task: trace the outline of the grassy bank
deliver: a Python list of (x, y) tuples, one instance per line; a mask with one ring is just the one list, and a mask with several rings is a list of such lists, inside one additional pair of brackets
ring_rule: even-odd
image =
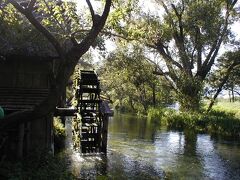
[[(205, 113), (194, 113), (178, 112), (174, 110), (170, 109), (162, 108), (150, 108), (148, 111), (148, 119), (153, 120), (167, 126), (168, 128), (173, 129), (181, 130), (186, 129), (190, 129), (194, 130), (198, 132), (204, 132), (226, 136), (233, 136), (240, 137), (240, 110), (237, 109), (238, 105), (231, 104), (229, 107), (228, 104), (218, 103), (211, 112), (207, 114)], [(232, 105), (236, 108), (231, 108)]]
[(220, 101), (212, 108), (216, 111), (223, 111), (229, 113), (234, 114), (235, 117), (239, 119), (240, 119), (240, 101), (238, 101), (233, 103), (225, 100), (225, 101), (223, 100), (221, 101)]

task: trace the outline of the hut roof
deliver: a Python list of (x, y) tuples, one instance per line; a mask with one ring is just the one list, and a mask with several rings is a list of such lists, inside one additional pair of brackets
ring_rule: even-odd
[(19, 111), (31, 111), (48, 97), (51, 80), (54, 72), (54, 68), (53, 61), (56, 57), (27, 56), (21, 55), (16, 55), (12, 54), (6, 56), (0, 60), (0, 106), (3, 108), (6, 115)]
[(32, 111), (33, 109), (47, 98), (49, 91), (48, 89), (44, 89), (22, 88), (5, 88), (1, 87), (0, 90), (0, 106), (5, 110), (3, 111), (7, 114), (18, 111), (25, 111), (27, 110)]

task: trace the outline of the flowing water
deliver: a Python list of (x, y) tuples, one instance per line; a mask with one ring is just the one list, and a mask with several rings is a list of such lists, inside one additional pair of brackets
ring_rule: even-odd
[(73, 151), (72, 156), (72, 169), (79, 177), (79, 179), (138, 179), (193, 179), (240, 180), (240, 140), (226, 140), (214, 138), (207, 134), (197, 134), (190, 132), (170, 131), (144, 118), (138, 118), (133, 115), (129, 115), (115, 114), (115, 116), (109, 120), (108, 151), (107, 156), (101, 155), (83, 156)]

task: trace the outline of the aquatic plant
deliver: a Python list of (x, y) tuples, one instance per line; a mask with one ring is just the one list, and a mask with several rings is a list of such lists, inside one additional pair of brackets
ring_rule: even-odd
[(164, 125), (168, 127), (166, 128), (179, 130), (190, 129), (194, 130), (198, 132), (206, 132), (214, 134), (217, 134), (225, 136), (240, 136), (240, 120), (236, 114), (240, 112), (238, 111), (234, 111), (230, 112), (217, 109), (212, 110), (210, 113), (206, 113), (202, 112), (203, 113), (191, 112), (193, 113), (176, 111), (172, 109), (168, 109), (164, 108), (163, 109), (157, 108), (151, 108), (148, 112), (148, 119), (154, 120), (155, 121), (159, 121), (161, 125)]

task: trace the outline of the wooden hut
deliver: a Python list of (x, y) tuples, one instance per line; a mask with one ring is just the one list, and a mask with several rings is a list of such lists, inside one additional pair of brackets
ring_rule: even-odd
[[(0, 105), (4, 110), (5, 115), (4, 119), (0, 119), (0, 152), (3, 159), (3, 156), (15, 158), (24, 156), (33, 151), (38, 149), (42, 150), (45, 149), (53, 152), (53, 114), (49, 114), (39, 119), (32, 119), (31, 115), (26, 116), (27, 113), (31, 114), (34, 109), (48, 97), (51, 81), (54, 75), (54, 57), (48, 57), (26, 56), (18, 55), (11, 55), (0, 58)], [(12, 123), (5, 125), (10, 116), (17, 113), (18, 113), (17, 119)], [(20, 114), (26, 114), (23, 116)]]

